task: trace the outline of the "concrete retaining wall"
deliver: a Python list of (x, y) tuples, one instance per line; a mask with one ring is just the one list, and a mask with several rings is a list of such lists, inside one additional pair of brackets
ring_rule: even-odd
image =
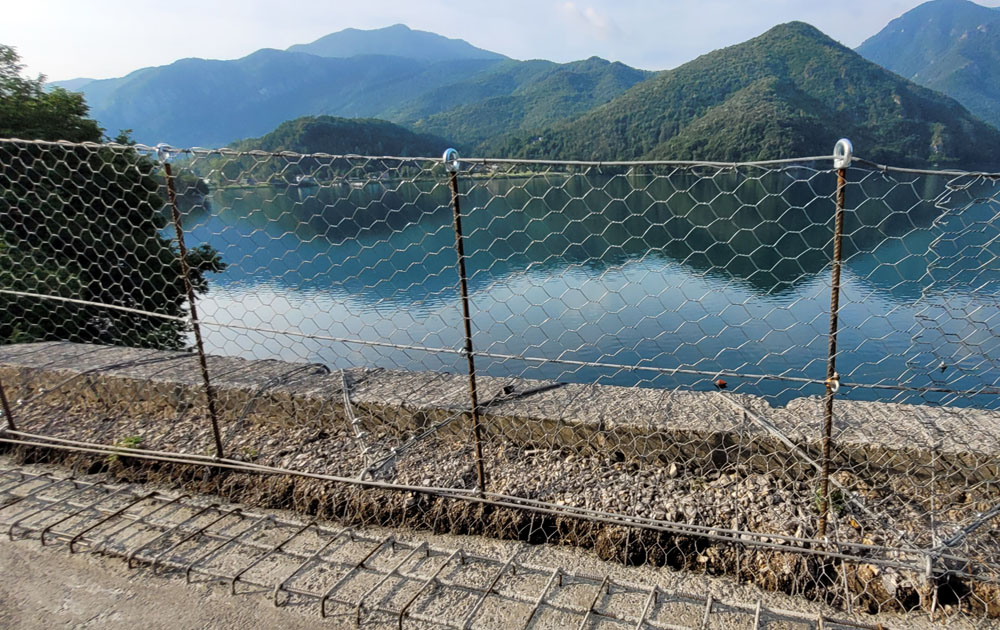
[[(780, 408), (771, 407), (763, 398), (734, 393), (681, 391), (479, 377), (487, 435), (503, 437), (521, 446), (613, 453), (620, 458), (667, 464), (678, 459), (717, 469), (738, 460), (757, 469), (784, 470), (789, 476), (812, 472), (808, 464), (778, 439), (776, 432), (787, 437), (814, 459), (818, 459), (822, 422), (822, 400), (801, 397)], [(97, 402), (106, 406), (154, 408), (170, 415), (205, 403), (197, 357), (188, 353), (52, 342), (0, 346), (0, 378), (15, 407), (14, 415), (52, 406), (56, 401), (77, 406)], [(837, 400), (835, 447), (838, 462), (855, 470), (942, 476), (964, 483), (1000, 478), (1000, 411)], [(217, 391), (223, 424), (240, 418), (277, 427), (343, 427), (347, 420), (341, 374), (316, 365), (212, 356), (208, 365)], [(357, 368), (345, 371), (353, 411), (366, 431), (408, 435), (439, 424), (441, 433), (469, 435), (468, 382), (466, 375)], [(765, 429), (760, 420), (772, 425), (777, 432)], [(18, 407), (17, 401), (37, 401)]]

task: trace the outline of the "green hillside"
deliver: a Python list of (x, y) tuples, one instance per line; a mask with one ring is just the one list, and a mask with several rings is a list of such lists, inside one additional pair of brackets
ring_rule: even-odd
[(283, 123), (262, 137), (246, 139), (232, 144), (232, 148), (239, 150), (290, 151), (301, 153), (313, 153), (383, 155), (405, 157), (418, 157), (439, 156), (449, 145), (447, 140), (428, 134), (419, 134), (384, 120), (372, 119), (351, 119), (326, 116), (307, 116)]
[(522, 157), (617, 159), (656, 158), (750, 160), (830, 153), (838, 137), (851, 137), (860, 155), (899, 164), (979, 164), (993, 159), (1000, 139), (1000, 131), (978, 120), (954, 100), (918, 86), (866, 60), (805, 23), (787, 23), (743, 44), (712, 52), (674, 70), (663, 72), (637, 85), (618, 98), (575, 119), (532, 132), (517, 133), (488, 144), (486, 151)]
[[(285, 122), (261, 137), (245, 139), (231, 144), (230, 148), (242, 151), (260, 150), (273, 152), (288, 151), (305, 154), (360, 155), (403, 157), (431, 157), (438, 165), (442, 152), (450, 145), (446, 140), (429, 134), (419, 134), (384, 120), (339, 118), (328, 116), (308, 116)], [(215, 186), (240, 186), (261, 184), (280, 185), (300, 185), (300, 176), (309, 177), (311, 182), (327, 184), (363, 179), (370, 173), (378, 174), (385, 165), (377, 161), (369, 162), (344, 158), (310, 157), (287, 160), (277, 159), (260, 160), (248, 155), (239, 156), (224, 155), (208, 157), (193, 166), (197, 174), (212, 181)], [(420, 169), (412, 164), (400, 164), (400, 173), (416, 174)]]
[(917, 83), (955, 98), (976, 115), (995, 126), (1000, 126), (1000, 10), (986, 7), (964, 0), (935, 0), (919, 6), (893, 21), (879, 33), (863, 43), (857, 50), (859, 54)]
[(458, 83), (427, 93), (392, 115), (414, 129), (447, 135), (461, 140), (462, 147), (473, 148), (490, 138), (517, 130), (537, 128), (579, 115), (618, 96), (634, 85), (650, 77), (651, 73), (595, 57), (562, 65), (546, 61), (505, 62)]

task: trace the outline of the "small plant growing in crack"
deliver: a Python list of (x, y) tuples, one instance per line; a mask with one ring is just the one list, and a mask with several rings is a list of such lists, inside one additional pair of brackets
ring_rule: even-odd
[[(838, 489), (833, 489), (829, 494), (829, 508), (836, 516), (840, 516), (843, 512), (845, 507), (846, 501), (845, 497), (842, 491)], [(822, 513), (823, 507), (823, 498), (821, 489), (817, 488), (814, 495), (815, 507), (817, 513)]]
[[(124, 437), (117, 440), (113, 443), (113, 447), (120, 449), (124, 448), (129, 449), (134, 449), (140, 446), (143, 440), (141, 436), (134, 435)], [(107, 456), (107, 461), (109, 465), (113, 464), (119, 460), (119, 453), (112, 453)]]
[(241, 448), (241, 453), (245, 461), (251, 461), (256, 460), (259, 456), (259, 452), (256, 448), (245, 446)]

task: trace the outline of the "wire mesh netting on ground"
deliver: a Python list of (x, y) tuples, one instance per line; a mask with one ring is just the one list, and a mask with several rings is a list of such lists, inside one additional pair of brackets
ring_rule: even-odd
[[(274, 605), (317, 617), (319, 626), (373, 628), (551, 628), (693, 630), (709, 627), (879, 630), (905, 624), (910, 628), (933, 627), (933, 621), (904, 613), (879, 615), (831, 610), (829, 606), (753, 589), (724, 578), (669, 573), (602, 562), (573, 548), (434, 535), (397, 529), (343, 527), (278, 511), (259, 512), (213, 499), (152, 490), (148, 485), (104, 483), (100, 475), (71, 479), (34, 467), (0, 468), (0, 529), (12, 540), (30, 539), (74, 553), (89, 552), (122, 559), (131, 567), (147, 567), (141, 576), (174, 574), (190, 583), (222, 583), (232, 595), (269, 599)], [(962, 622), (955, 629), (974, 627)]]
[[(834, 169), (833, 156), (755, 164), (549, 162), (281, 154), (2, 140), (0, 146), (0, 372), (7, 409), (6, 444), (49, 448), (119, 473), (180, 477), (261, 505), (285, 505), (361, 523), (389, 523), (594, 547), (605, 558), (738, 576), (772, 589), (872, 611), (919, 609), (981, 619), (1000, 617), (1000, 361), (998, 308), (1000, 179), (989, 174), (892, 168), (857, 160)], [(225, 472), (203, 478), (189, 471), (206, 467)]]

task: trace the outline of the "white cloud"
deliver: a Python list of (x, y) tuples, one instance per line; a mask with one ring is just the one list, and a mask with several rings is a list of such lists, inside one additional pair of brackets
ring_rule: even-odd
[(561, 13), (571, 22), (583, 27), (591, 34), (603, 40), (618, 38), (622, 34), (622, 30), (612, 18), (599, 12), (591, 6), (582, 7), (572, 1), (567, 1), (560, 4)]

